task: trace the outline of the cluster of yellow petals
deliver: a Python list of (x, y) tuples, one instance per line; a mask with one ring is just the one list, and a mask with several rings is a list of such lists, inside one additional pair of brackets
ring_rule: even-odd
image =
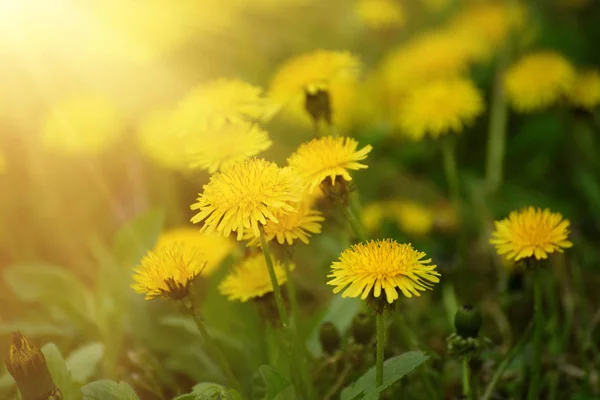
[(233, 165), (211, 176), (209, 183), (203, 186), (203, 191), (190, 209), (199, 211), (191, 220), (194, 223), (203, 223), (200, 231), (210, 234), (216, 233), (227, 237), (233, 232), (237, 232), (237, 239), (241, 240), (246, 232), (250, 231), (256, 237), (260, 236), (259, 226), (265, 226), (268, 220), (278, 222), (277, 214), (297, 212), (295, 206), (302, 198), (302, 185), (293, 171), (289, 168), (280, 168), (275, 163), (260, 159), (253, 158)]
[(332, 184), (335, 184), (335, 180), (338, 176), (347, 181), (353, 180), (348, 170), (356, 170), (368, 168), (368, 166), (359, 162), (367, 158), (368, 153), (372, 150), (372, 146), (368, 145), (357, 151), (358, 143), (355, 139), (347, 137), (337, 137), (328, 136), (315, 139), (303, 144), (288, 158), (288, 164), (306, 184), (307, 190), (311, 193), (327, 178), (331, 179)]
[(177, 130), (177, 121), (171, 110), (159, 110), (150, 115), (142, 122), (138, 128), (136, 137), (139, 149), (146, 156), (160, 165), (169, 169), (184, 170), (188, 169), (190, 163), (188, 158), (187, 147), (190, 139)]
[(578, 72), (570, 91), (566, 94), (570, 104), (576, 107), (588, 110), (594, 109), (600, 102), (600, 72), (596, 69), (591, 69)]
[(529, 207), (518, 211), (511, 212), (506, 219), (495, 222), (495, 230), (490, 241), (496, 248), (498, 253), (509, 259), (516, 261), (527, 258), (534, 257), (538, 260), (547, 258), (549, 253), (562, 252), (564, 248), (568, 248), (573, 245), (568, 239), (570, 222), (558, 213), (554, 213), (547, 209)]
[(382, 29), (402, 26), (405, 22), (405, 13), (400, 3), (390, 0), (357, 0), (355, 7), (355, 11), (360, 20), (368, 27), (374, 29)]
[[(231, 301), (238, 301), (245, 302), (251, 299), (262, 296), (273, 291), (273, 287), (265, 260), (262, 254), (256, 254), (245, 259), (238, 265), (233, 268), (232, 270), (218, 286), (219, 292), (225, 296)], [(274, 270), (278, 284), (283, 285), (287, 280), (286, 273), (281, 263), (274, 259)], [(294, 269), (293, 263), (289, 269)]]
[(383, 221), (387, 219), (394, 220), (402, 231), (413, 236), (420, 236), (430, 233), (436, 222), (436, 213), (430, 208), (416, 201), (405, 199), (395, 199), (397, 200), (379, 201), (369, 203), (362, 211), (361, 216), (365, 229), (369, 232), (376, 232), (380, 227)]
[(332, 263), (328, 284), (334, 286), (334, 294), (343, 291), (342, 297), (360, 297), (364, 300), (370, 295), (378, 299), (384, 291), (388, 303), (392, 303), (399, 298), (398, 289), (407, 297), (420, 296), (420, 292), (432, 288), (432, 284), (439, 282), (439, 273), (435, 270), (437, 266), (429, 264), (432, 259), (423, 259), (427, 254), (415, 250), (411, 244), (400, 244), (393, 240), (387, 239), (356, 244), (342, 253), (338, 261)]

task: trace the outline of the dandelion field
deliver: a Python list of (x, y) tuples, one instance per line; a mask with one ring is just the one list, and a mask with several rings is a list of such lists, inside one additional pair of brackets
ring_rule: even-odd
[(0, 189), (0, 354), (0, 399), (43, 400), (156, 400), (563, 399), (599, 399), (600, 300), (595, 286), (600, 282), (600, 165), (597, 158), (600, 127), (600, 4), (592, 0), (331, 0), (191, 0), (165, 1), (0, 0)]

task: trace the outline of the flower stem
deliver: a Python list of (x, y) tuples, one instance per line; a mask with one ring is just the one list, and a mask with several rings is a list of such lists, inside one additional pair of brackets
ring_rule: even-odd
[(221, 370), (224, 374), (228, 381), (229, 385), (243, 396), (243, 392), (239, 383), (233, 374), (225, 358), (215, 342), (207, 330), (201, 318), (196, 311), (191, 301), (185, 305), (187, 309), (193, 318), (194, 321), (199, 330), (201, 335), (208, 350), (216, 360)]
[(361, 243), (367, 240), (365, 232), (363, 228), (362, 223), (359, 218), (358, 205), (358, 200), (355, 195), (351, 194), (349, 200), (348, 204), (345, 211), (349, 222), (352, 227), (357, 238)]
[(288, 316), (283, 300), (280, 287), (275, 272), (273, 263), (266, 239), (264, 233), (263, 229), (259, 229), (260, 233), (260, 240), (263, 253), (266, 262), (269, 275), (274, 291), (274, 295), (276, 302), (276, 304), (281, 322), (284, 328), (289, 328), (289, 320)]
[(287, 254), (284, 257), (283, 263), (287, 281), (286, 285), (288, 290), (291, 309), (290, 315), (290, 319), (295, 326), (297, 326), (299, 315), (299, 307), (295, 285), (291, 275), (290, 264), (289, 258)]
[(462, 387), (463, 395), (469, 400), (471, 399), (470, 375), (469, 366), (469, 361), (468, 357), (464, 356), (462, 360)]
[(541, 349), (543, 329), (542, 298), (543, 295), (542, 290), (543, 290), (539, 271), (539, 267), (535, 267), (534, 274), (534, 328), (533, 349), (532, 378), (527, 399), (532, 400), (538, 399), (539, 386), (541, 373)]
[(450, 197), (456, 205), (460, 199), (459, 183), (458, 170), (456, 160), (456, 141), (454, 137), (445, 137), (442, 143), (442, 152), (444, 172), (449, 189)]
[(376, 319), (377, 340), (376, 357), (376, 387), (382, 386), (383, 382), (383, 370), (384, 358), (385, 336), (384, 320), (384, 316), (383, 312), (377, 314)]

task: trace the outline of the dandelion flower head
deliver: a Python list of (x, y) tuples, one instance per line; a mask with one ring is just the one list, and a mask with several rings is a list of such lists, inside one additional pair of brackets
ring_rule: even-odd
[(117, 140), (124, 130), (124, 122), (119, 112), (111, 102), (104, 98), (93, 95), (78, 95), (66, 99), (56, 104), (50, 111), (42, 123), (41, 139), (43, 144), (48, 148), (65, 154), (76, 155), (89, 155), (101, 152)]
[(133, 278), (134, 282), (131, 286), (137, 293), (145, 294), (145, 299), (147, 300), (159, 297), (168, 298), (174, 300), (180, 300), (188, 296), (190, 285), (195, 278), (201, 273), (206, 264), (204, 259), (195, 251), (186, 251), (180, 244), (175, 246), (163, 247), (155, 251), (150, 251), (141, 259), (140, 263), (134, 270)]
[(591, 110), (600, 104), (600, 72), (595, 69), (591, 70), (583, 71), (577, 74), (573, 85), (567, 95), (568, 100), (573, 106), (588, 110)]
[(363, 225), (366, 231), (370, 233), (376, 232), (381, 226), (383, 221), (386, 217), (388, 213), (387, 210), (387, 203), (378, 201), (374, 201), (367, 204), (362, 210), (360, 214)]
[(390, 205), (391, 213), (395, 218), (402, 231), (417, 236), (421, 236), (427, 234), (432, 230), (435, 220), (435, 216), (431, 209), (419, 203), (408, 200), (395, 200)]
[(224, 236), (229, 236), (231, 232), (237, 232), (237, 239), (241, 240), (245, 232), (251, 231), (257, 238), (260, 234), (259, 225), (264, 226), (268, 220), (278, 223), (277, 213), (296, 212), (295, 204), (300, 201), (302, 194), (302, 184), (290, 168), (280, 168), (274, 163), (261, 159), (252, 158), (233, 165), (211, 176), (209, 183), (205, 185), (196, 203), (191, 206), (191, 210), (198, 210), (197, 214), (190, 220), (194, 223), (203, 223), (200, 231), (210, 234), (217, 233)]
[(267, 132), (255, 124), (244, 121), (233, 121), (216, 128), (209, 128), (189, 139), (186, 156), (192, 168), (200, 168), (206, 170), (211, 174), (223, 168), (257, 155), (271, 147), (272, 143)]
[(399, 27), (403, 25), (405, 21), (405, 16), (404, 11), (400, 4), (391, 0), (358, 0), (355, 6), (356, 13), (362, 22), (369, 28), (378, 29), (395, 27)]
[[(262, 254), (256, 254), (245, 259), (231, 271), (219, 285), (218, 290), (231, 301), (236, 301), (246, 302), (251, 299), (260, 297), (274, 290), (270, 278), (267, 266), (264, 258)], [(286, 274), (281, 263), (273, 259), (276, 278), (279, 285), (283, 285), (287, 280)], [(290, 265), (290, 269), (294, 269), (294, 265)]]
[(360, 297), (365, 300), (371, 293), (374, 298), (380, 298), (383, 290), (388, 303), (392, 303), (399, 297), (398, 289), (407, 297), (420, 296), (420, 291), (424, 291), (433, 287), (433, 283), (438, 283), (440, 274), (436, 271), (436, 265), (430, 265), (431, 259), (423, 259), (427, 254), (415, 250), (411, 244), (400, 244), (390, 239), (386, 239), (357, 244), (346, 250), (340, 256), (339, 261), (333, 262), (331, 273), (327, 276), (332, 279), (326, 284), (334, 286), (334, 294), (343, 291), (342, 297)]
[(296, 152), (291, 155), (288, 159), (288, 163), (299, 176), (306, 184), (310, 193), (324, 180), (329, 177), (333, 185), (337, 176), (347, 181), (353, 180), (348, 170), (356, 170), (368, 168), (368, 166), (359, 162), (367, 158), (368, 153), (372, 150), (372, 146), (368, 145), (357, 151), (358, 143), (355, 139), (347, 137), (339, 137), (325, 136), (300, 145)]
[(412, 89), (404, 100), (399, 106), (397, 117), (397, 123), (402, 132), (412, 139), (417, 140), (422, 139), (427, 133), (435, 138), (450, 132), (460, 133), (464, 126), (472, 124), (477, 116), (483, 112), (484, 106), (482, 95), (470, 80), (459, 78), (454, 79), (434, 81)]
[(541, 51), (524, 56), (507, 70), (504, 83), (507, 96), (516, 110), (523, 113), (528, 113), (548, 108), (556, 103), (570, 91), (575, 77), (575, 71), (569, 61), (559, 54), (552, 51)]
[(516, 261), (526, 258), (534, 257), (538, 260), (547, 258), (549, 253), (562, 252), (564, 248), (568, 248), (573, 245), (568, 239), (570, 222), (563, 218), (561, 214), (552, 212), (548, 209), (541, 210), (540, 208), (529, 207), (518, 211), (511, 212), (506, 219), (495, 222), (495, 227), (490, 243), (494, 245), (498, 253), (508, 259)]
[(220, 266), (224, 259), (234, 251), (236, 247), (234, 242), (222, 236), (214, 235), (209, 236), (202, 233), (197, 229), (189, 227), (172, 228), (161, 234), (154, 248), (155, 252), (167, 251), (171, 248), (179, 247), (184, 259), (191, 259), (198, 258), (205, 262), (205, 265), (201, 272), (201, 276), (210, 276)]

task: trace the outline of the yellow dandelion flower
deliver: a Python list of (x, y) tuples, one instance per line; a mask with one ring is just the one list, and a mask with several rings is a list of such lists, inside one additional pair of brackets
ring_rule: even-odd
[(366, 231), (370, 233), (376, 232), (380, 227), (383, 221), (387, 215), (387, 204), (383, 202), (371, 202), (366, 205), (362, 210), (360, 214), (363, 225)]
[(415, 250), (411, 244), (400, 244), (391, 239), (386, 239), (357, 244), (346, 250), (340, 256), (339, 261), (333, 262), (332, 271), (327, 277), (333, 278), (326, 284), (334, 286), (334, 294), (344, 290), (342, 297), (360, 297), (366, 300), (373, 288), (372, 297), (379, 298), (383, 289), (387, 300), (390, 304), (399, 298), (397, 288), (407, 297), (420, 296), (420, 292), (432, 288), (432, 283), (438, 283), (440, 274), (435, 270), (436, 265), (430, 265), (431, 259), (422, 260), (427, 254)]
[(450, 78), (465, 73), (471, 63), (481, 57), (484, 52), (479, 39), (456, 30), (443, 29), (424, 33), (417, 36), (393, 51), (385, 57), (380, 68), (386, 89), (392, 97), (403, 95), (407, 89), (423, 84), (432, 80)]
[(268, 113), (269, 103), (263, 95), (263, 89), (240, 80), (221, 78), (201, 84), (195, 88), (179, 103), (175, 112), (178, 118), (179, 128), (192, 134), (197, 130), (202, 131), (207, 128), (219, 128), (224, 124), (228, 122), (249, 121), (253, 122), (261, 119)]
[[(218, 286), (218, 290), (231, 301), (237, 301), (245, 302), (253, 298), (260, 297), (274, 290), (270, 278), (267, 266), (264, 258), (261, 253), (247, 258), (234, 268)], [(279, 285), (283, 285), (287, 280), (285, 271), (281, 263), (273, 259), (275, 274)], [(289, 268), (294, 269), (293, 263)]]
[(44, 120), (41, 129), (41, 142), (49, 149), (72, 155), (88, 155), (100, 152), (105, 149), (115, 141), (124, 130), (124, 123), (117, 109), (106, 99), (93, 95), (79, 95), (68, 98), (54, 106)]
[(190, 167), (208, 170), (211, 174), (219, 170), (241, 161), (257, 155), (271, 147), (272, 143), (267, 132), (256, 125), (245, 121), (237, 121), (225, 124), (218, 128), (207, 129), (191, 138), (188, 145), (187, 154), (186, 158), (189, 159)]
[(504, 83), (507, 96), (516, 110), (523, 113), (534, 112), (554, 105), (562, 96), (567, 94), (571, 88), (575, 77), (575, 71), (569, 61), (559, 54), (552, 51), (541, 51), (524, 56), (507, 70)]
[(317, 138), (301, 145), (294, 154), (288, 158), (288, 163), (306, 184), (310, 193), (328, 177), (331, 179), (333, 186), (335, 183), (335, 178), (339, 176), (347, 181), (353, 180), (348, 171), (368, 168), (368, 166), (358, 162), (367, 158), (368, 153), (372, 150), (372, 146), (368, 145), (357, 151), (358, 142), (352, 138), (346, 137), (337, 137), (325, 136), (327, 137)]
[(181, 170), (189, 169), (189, 163), (188, 148), (190, 140), (184, 135), (176, 132), (176, 122), (172, 112), (167, 110), (163, 110), (152, 114), (141, 123), (137, 131), (137, 142), (141, 152), (145, 155), (159, 164), (167, 168)]
[(425, 235), (430, 232), (433, 227), (435, 220), (435, 215), (431, 210), (423, 205), (413, 201), (403, 200), (398, 200), (391, 203), (390, 206), (391, 211), (402, 231), (417, 236)]
[(135, 282), (131, 286), (137, 293), (145, 294), (145, 299), (147, 300), (159, 297), (168, 298), (174, 300), (180, 300), (188, 296), (191, 282), (200, 274), (206, 263), (204, 259), (195, 251), (186, 251), (179, 245), (168, 247), (164, 247), (156, 251), (150, 251), (141, 259), (140, 263), (134, 270), (133, 278)]
[(600, 104), (600, 72), (595, 69), (593, 70), (589, 70), (578, 73), (571, 89), (567, 94), (567, 98), (572, 105), (584, 109), (591, 110)]
[(302, 187), (296, 175), (288, 168), (280, 168), (274, 163), (261, 159), (254, 158), (233, 165), (211, 176), (209, 183), (203, 187), (204, 191), (200, 194), (196, 203), (191, 206), (191, 210), (198, 210), (197, 214), (190, 220), (194, 223), (204, 223), (200, 231), (210, 234), (217, 233), (228, 237), (232, 231), (237, 232), (237, 239), (241, 240), (246, 230), (251, 230), (254, 236), (260, 236), (259, 225), (266, 225), (268, 220), (278, 222), (276, 213), (297, 212), (293, 204), (301, 201)]
[[(321, 223), (325, 220), (321, 212), (314, 210), (310, 208), (310, 199), (305, 199), (298, 204), (297, 212), (291, 213), (277, 213), (276, 215), (278, 222), (268, 221), (264, 228), (265, 237), (267, 241), (276, 240), (280, 244), (285, 244), (292, 245), (295, 240), (299, 240), (305, 244), (309, 244), (309, 237), (322, 231)], [(249, 232), (245, 235), (245, 239), (250, 239), (248, 246), (255, 246), (260, 245), (260, 238), (254, 236)]]
[(370, 28), (377, 29), (394, 27), (398, 27), (403, 25), (405, 21), (405, 16), (404, 11), (400, 4), (391, 0), (359, 0), (355, 6), (355, 12), (363, 23)]
[(454, 79), (433, 81), (420, 87), (416, 87), (409, 92), (405, 100), (400, 104), (397, 116), (397, 122), (402, 132), (413, 139), (418, 140), (429, 134), (435, 138), (450, 132), (460, 133), (464, 126), (472, 124), (476, 117), (480, 115), (484, 109), (483, 98), (479, 91), (470, 80), (459, 78)]
[(193, 228), (185, 227), (169, 229), (160, 236), (153, 250), (156, 254), (178, 246), (184, 259), (189, 260), (196, 258), (200, 258), (206, 263), (201, 272), (201, 276), (210, 276), (221, 264), (225, 258), (235, 250), (235, 243), (222, 236), (212, 236), (206, 235)]
[(573, 244), (568, 240), (570, 222), (562, 217), (560, 213), (553, 213), (548, 209), (541, 210), (540, 208), (529, 207), (519, 211), (511, 212), (508, 218), (495, 222), (495, 230), (490, 241), (496, 248), (498, 254), (517, 261), (525, 258), (534, 257), (538, 260), (547, 258), (549, 253), (562, 252), (564, 248), (569, 248)]

